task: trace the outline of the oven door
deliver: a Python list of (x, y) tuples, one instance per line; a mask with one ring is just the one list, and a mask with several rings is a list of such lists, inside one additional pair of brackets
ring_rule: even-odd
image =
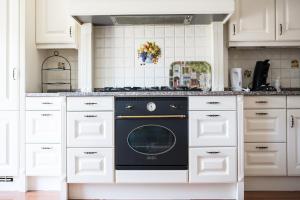
[(152, 118), (144, 118), (145, 116), (133, 118), (122, 118), (116, 120), (115, 145), (115, 161), (117, 170), (135, 170), (139, 169), (144, 170), (179, 170), (186, 170), (188, 163), (188, 135), (187, 120), (182, 118), (169, 118), (166, 116), (161, 119), (160, 117)]

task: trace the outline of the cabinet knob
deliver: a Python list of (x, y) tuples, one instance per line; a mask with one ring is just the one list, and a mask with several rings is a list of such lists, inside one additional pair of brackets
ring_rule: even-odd
[(208, 151), (205, 153), (212, 154), (219, 154), (221, 152), (217, 151)]
[(71, 39), (72, 37), (72, 26), (69, 27), (69, 33)]
[(233, 35), (236, 35), (236, 26), (237, 25), (233, 24)]
[(291, 115), (291, 128), (294, 128), (294, 122), (295, 124), (294, 120), (294, 117), (295, 116)]
[(208, 115), (205, 116), (209, 117), (219, 117), (220, 115), (215, 114), (212, 114)]
[(268, 113), (258, 112), (260, 113), (256, 113), (256, 115), (264, 116), (269, 114)]
[(87, 102), (83, 104), (87, 105), (97, 105), (99, 103), (93, 102)]
[(280, 24), (280, 35), (284, 34), (283, 33), (283, 26), (284, 25)]
[(220, 104), (220, 102), (215, 102), (211, 101), (213, 102), (207, 102), (207, 104)]
[(18, 69), (14, 68), (13, 69), (13, 80), (14, 80), (18, 79), (16, 77), (16, 70)]
[(264, 104), (268, 103), (268, 101), (256, 101), (257, 104)]

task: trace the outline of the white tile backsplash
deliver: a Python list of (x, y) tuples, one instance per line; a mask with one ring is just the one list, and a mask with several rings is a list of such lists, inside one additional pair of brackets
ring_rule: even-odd
[[(229, 73), (231, 68), (237, 67), (241, 67), (244, 73), (245, 70), (250, 70), (254, 72), (256, 61), (261, 60), (270, 59), (270, 67), (268, 80), (271, 82), (280, 76), (281, 86), (287, 88), (291, 87), (294, 88), (300, 88), (300, 69), (291, 69), (291, 62), (294, 58), (300, 61), (300, 48), (266, 48), (262, 49), (260, 48), (242, 49), (238, 48), (236, 49), (229, 49)], [(243, 82), (244, 88), (248, 84), (246, 81)], [(244, 77), (243, 80), (246, 80)]]
[[(181, 25), (139, 25), (141, 26), (95, 27), (94, 31), (95, 43), (95, 70), (95, 87), (99, 87), (116, 86), (120, 87), (129, 86), (148, 86), (146, 87), (169, 85), (169, 68), (172, 62), (184, 60), (204, 60), (210, 63), (212, 58), (210, 49), (211, 41), (211, 25), (189, 25), (185, 26)], [(155, 41), (160, 47), (162, 51), (161, 57), (157, 65), (149, 64), (145, 66), (141, 66), (137, 54), (137, 48), (147, 41)], [(97, 73), (104, 73), (104, 75), (100, 75)]]

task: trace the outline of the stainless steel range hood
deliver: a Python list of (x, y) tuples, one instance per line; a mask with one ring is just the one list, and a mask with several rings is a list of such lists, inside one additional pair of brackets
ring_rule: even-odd
[(208, 24), (215, 21), (225, 22), (234, 11), (234, 0), (151, 0), (153, 1), (145, 0), (69, 0), (69, 13), (80, 23), (92, 23), (95, 25), (129, 25), (152, 24)]

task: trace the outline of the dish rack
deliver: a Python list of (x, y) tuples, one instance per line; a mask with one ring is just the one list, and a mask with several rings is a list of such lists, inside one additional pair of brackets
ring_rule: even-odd
[(58, 51), (54, 51), (52, 55), (44, 59), (42, 63), (41, 70), (41, 82), (42, 92), (63, 92), (72, 91), (71, 74), (71, 65), (67, 58), (64, 57), (60, 55)]

